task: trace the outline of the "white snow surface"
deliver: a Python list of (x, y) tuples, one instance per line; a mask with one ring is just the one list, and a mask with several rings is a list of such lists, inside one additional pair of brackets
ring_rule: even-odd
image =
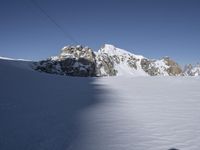
[(105, 53), (111, 56), (116, 55), (121, 56), (119, 55), (126, 56), (132, 56), (139, 59), (141, 59), (145, 58), (141, 55), (136, 55), (125, 50), (120, 48), (118, 48), (113, 45), (109, 44), (106, 44), (97, 52), (101, 53)]
[(86, 110), (81, 114), (80, 119), (84, 125), (83, 131), (72, 146), (70, 150), (78, 150), (82, 149), (91, 150), (123, 150), (121, 149), (130, 150), (167, 150), (171, 148), (176, 148), (182, 150), (200, 150), (200, 127), (199, 125), (200, 121), (199, 117), (200, 111), (200, 96), (199, 92), (200, 86), (200, 78), (184, 77), (116, 77), (111, 78), (99, 78), (96, 82), (104, 87), (108, 91), (100, 96), (103, 101), (99, 104)]
[(148, 74), (146, 72), (145, 73), (143, 69), (139, 68), (139, 64), (138, 67), (138, 69), (137, 70), (128, 66), (126, 62), (118, 64), (115, 64), (115, 68), (117, 71), (117, 76), (134, 76), (132, 77), (137, 76), (148, 76)]
[(167, 150), (171, 148), (176, 148), (182, 150), (200, 150), (200, 95), (199, 91), (200, 87), (200, 77), (194, 77), (124, 77), (86, 78), (68, 77), (35, 72), (28, 69), (29, 64), (24, 64), (18, 61), (0, 60), (0, 138), (0, 150), (14, 150), (18, 149), (23, 150), (122, 150)]

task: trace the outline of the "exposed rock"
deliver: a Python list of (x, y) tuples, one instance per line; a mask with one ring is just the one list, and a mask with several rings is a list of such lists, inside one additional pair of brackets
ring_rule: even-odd
[(93, 51), (89, 48), (88, 47), (76, 46), (67, 46), (63, 48), (61, 54), (57, 57), (53, 57), (53, 59), (48, 59), (44, 61), (40, 61), (36, 66), (37, 66), (35, 69), (43, 72), (50, 73), (65, 75), (76, 76), (80, 76), (84, 77), (91, 76), (96, 76), (96, 64), (95, 55)]
[(111, 57), (106, 54), (102, 53), (104, 54), (100, 54), (96, 56), (96, 59), (98, 63), (96, 64), (97, 72), (97, 76), (114, 76), (118, 73), (117, 72), (114, 68), (114, 60), (116, 60), (116, 59)]
[(146, 59), (142, 59), (141, 62), (142, 69), (151, 76), (161, 75), (160, 74), (159, 69), (154, 66), (156, 65), (153, 65), (154, 61)]
[(186, 76), (200, 76), (200, 64), (198, 64), (194, 66), (190, 64), (188, 65), (186, 65), (184, 69), (183, 74)]
[(174, 76), (181, 75), (182, 74), (182, 70), (180, 66), (174, 61), (169, 58), (170, 57), (165, 57), (164, 60), (167, 66), (169, 66), (169, 69), (168, 67), (167, 71), (170, 76)]
[(127, 61), (128, 65), (132, 68), (135, 68), (137, 71), (137, 62), (140, 60), (133, 57), (134, 56), (130, 56)]
[(166, 57), (160, 60), (156, 60), (142, 59), (141, 63), (142, 69), (150, 75), (153, 76), (161, 75), (170, 76), (177, 76), (182, 74), (182, 70), (180, 66), (175, 62), (168, 57)]

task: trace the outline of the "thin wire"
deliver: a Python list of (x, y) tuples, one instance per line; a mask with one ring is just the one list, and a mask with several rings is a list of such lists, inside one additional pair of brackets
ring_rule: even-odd
[(79, 43), (79, 41), (78, 43), (72, 35), (71, 35), (58, 24), (45, 10), (34, 0), (30, 0), (33, 4), (33, 5), (39, 9), (53, 24), (62, 32), (63, 32), (66, 37), (67, 38), (74, 42), (74, 43), (78, 45)]

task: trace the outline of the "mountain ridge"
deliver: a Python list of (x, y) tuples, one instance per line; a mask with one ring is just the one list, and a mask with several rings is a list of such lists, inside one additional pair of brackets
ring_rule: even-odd
[(98, 52), (93, 51), (90, 47), (84, 47), (80, 45), (74, 46), (66, 46), (61, 49), (61, 53), (57, 56), (51, 57), (49, 59), (38, 62), (35, 66), (35, 70), (43, 72), (58, 74), (76, 76), (119, 76), (123, 75), (136, 76), (154, 76), (158, 75), (171, 76), (178, 76), (182, 74), (182, 70), (180, 66), (176, 62), (172, 60), (168, 57), (164, 57), (163, 59), (157, 60), (153, 59), (149, 59), (141, 55), (136, 55), (123, 49), (114, 46), (110, 44), (106, 44), (97, 51)]
[[(78, 45), (75, 46), (71, 45), (66, 46), (62, 48), (60, 53), (56, 56), (52, 56), (44, 60), (38, 61), (34, 61), (32, 65), (31, 65), (34, 70), (47, 73), (54, 74), (73, 76), (79, 76), (86, 77), (91, 76), (91, 77), (114, 76), (200, 76), (200, 66), (199, 64), (195, 66), (190, 65), (186, 65), (183, 70), (178, 64), (178, 63), (173, 60), (169, 57), (164, 57), (160, 59), (150, 59), (141, 55), (137, 55), (123, 49), (115, 47), (114, 45), (109, 44), (105, 44), (97, 51), (95, 51), (90, 48), (86, 46)], [(23, 61), (31, 61), (29, 60), (19, 59), (15, 59), (4, 57), (0, 57), (0, 59), (8, 60)]]

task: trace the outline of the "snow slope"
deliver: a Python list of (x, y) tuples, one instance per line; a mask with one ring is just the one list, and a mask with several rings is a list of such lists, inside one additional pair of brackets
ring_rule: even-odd
[(0, 60), (0, 150), (99, 150), (166, 150), (172, 148), (176, 148), (182, 150), (199, 150), (200, 146), (200, 128), (199, 124), (200, 104), (200, 96), (199, 92), (200, 86), (200, 77), (194, 77), (123, 77), (85, 78), (70, 77), (40, 73), (29, 69), (27, 62), (7, 60)]
[(94, 79), (92, 78), (75, 78), (70, 77), (46, 74), (37, 72), (30, 69), (30, 62), (7, 60), (0, 59), (0, 150), (63, 150), (68, 148), (73, 140), (81, 130), (79, 120), (77, 120), (77, 116), (78, 112), (97, 103), (98, 103), (98, 92), (102, 91), (93, 83)]
[(167, 150), (171, 148), (176, 148), (182, 150), (200, 150), (200, 128), (199, 124), (200, 122), (199, 118), (200, 110), (200, 95), (199, 91), (200, 87), (200, 78), (184, 77), (122, 77), (114, 77), (112, 78), (101, 78), (96, 81), (99, 84), (103, 85), (109, 92), (101, 95), (103, 102), (82, 112), (80, 119), (84, 125), (84, 130), (81, 132), (79, 137), (71, 147), (70, 150), (150, 150)]

